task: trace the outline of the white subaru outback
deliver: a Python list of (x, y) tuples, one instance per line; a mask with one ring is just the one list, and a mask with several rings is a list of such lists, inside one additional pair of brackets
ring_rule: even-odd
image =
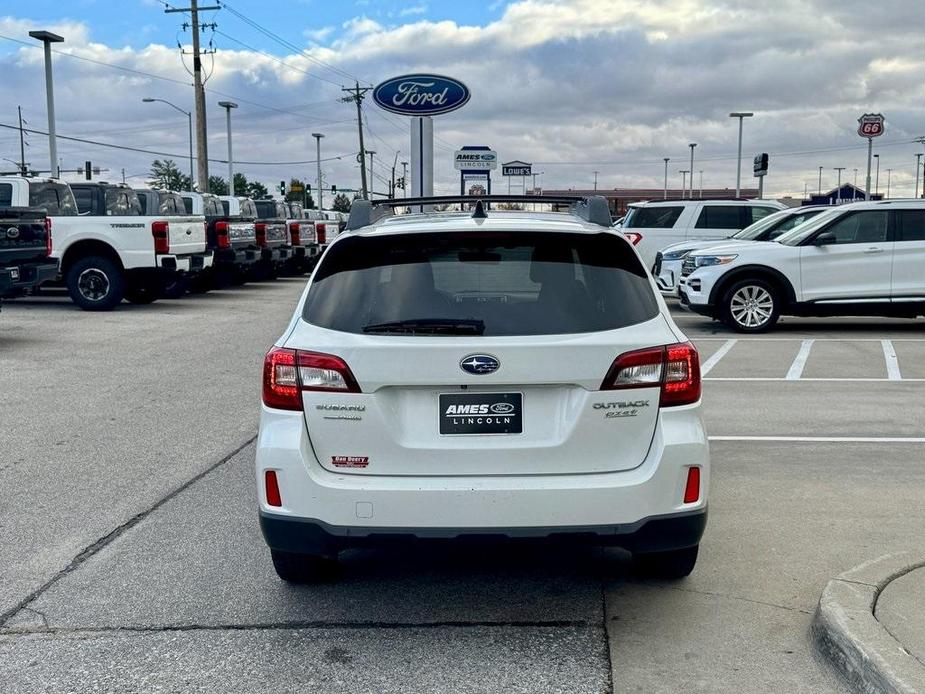
[(602, 197), (573, 203), (570, 214), (487, 211), (480, 201), (473, 212), (391, 215), (391, 209), (356, 200), (347, 230), (331, 244), (315, 269), (288, 328), (266, 355), (256, 465), (261, 525), (278, 575), (289, 582), (330, 579), (340, 550), (398, 541), (484, 537), (584, 540), (627, 548), (643, 572), (666, 578), (684, 577), (693, 569), (706, 520), (710, 452), (701, 416), (699, 355), (672, 320), (653, 281), (630, 242), (609, 227), (609, 213)]

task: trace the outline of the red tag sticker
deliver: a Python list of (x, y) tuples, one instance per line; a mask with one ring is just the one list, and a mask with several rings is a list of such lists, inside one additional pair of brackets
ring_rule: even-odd
[(369, 458), (365, 456), (332, 456), (332, 464), (337, 467), (350, 468), (367, 468), (369, 463)]

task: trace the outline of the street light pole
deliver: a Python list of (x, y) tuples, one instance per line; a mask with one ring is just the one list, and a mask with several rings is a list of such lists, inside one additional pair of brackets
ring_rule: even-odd
[(664, 176), (663, 195), (663, 199), (667, 199), (668, 179), (668, 165), (670, 158), (666, 157), (663, 158), (664, 164)]
[(236, 103), (229, 101), (222, 101), (217, 104), (226, 109), (227, 144), (228, 154), (228, 159), (229, 195), (235, 196), (232, 143), (231, 120), (231, 110), (238, 107)]
[(822, 180), (823, 166), (819, 166), (818, 169), (819, 169), (818, 180), (818, 194), (821, 195), (822, 193)]
[(168, 105), (187, 116), (189, 128), (189, 168), (190, 172), (189, 176), (191, 189), (194, 185), (194, 169), (193, 146), (192, 112), (187, 111), (166, 100), (158, 98), (152, 98), (146, 97), (141, 100), (145, 103), (161, 102)]
[(316, 138), (316, 150), (317, 178), (316, 178), (318, 194), (318, 210), (323, 209), (322, 175), (321, 168), (321, 139), (325, 136), (320, 133), (312, 133), (312, 137)]
[[(599, 172), (597, 171), (593, 171), (594, 177), (594, 188), (595, 192), (597, 190), (598, 182), (598, 176)], [(534, 188), (536, 187), (534, 181)]]
[(402, 179), (403, 197), (407, 197), (407, 171), (408, 161), (402, 161)]
[(841, 200), (841, 172), (847, 167), (832, 167), (838, 172), (837, 193), (837, 204), (840, 204)]
[(689, 199), (693, 199), (693, 195), (692, 192), (693, 188), (694, 156), (694, 148), (698, 145), (695, 143), (691, 143), (688, 145), (690, 148), (690, 182)]
[(699, 198), (702, 199), (703, 197), (703, 170), (699, 170)]
[(880, 154), (875, 154), (873, 155), (876, 160), (875, 186), (875, 195), (879, 195), (879, 182), (880, 160)]
[(682, 200), (684, 196), (684, 192), (687, 188), (687, 178), (688, 170), (681, 170), (678, 172), (682, 173)]
[(29, 36), (43, 42), (46, 90), (48, 125), (50, 172), (51, 177), (56, 177), (57, 169), (56, 124), (54, 105), (53, 78), (52, 67), (51, 44), (65, 41), (62, 36), (46, 31), (30, 31)]
[(751, 112), (734, 112), (729, 114), (729, 117), (738, 118), (738, 150), (737, 161), (736, 184), (736, 197), (740, 197), (741, 179), (741, 166), (742, 154), (743, 132), (743, 122), (745, 117), (751, 117), (755, 114)]
[(888, 168), (886, 169), (887, 173), (887, 180), (886, 199), (890, 199), (890, 190), (891, 176), (892, 168)]
[(916, 153), (915, 182), (915, 193), (913, 197), (919, 197), (919, 177), (921, 168), (920, 163), (924, 153)]

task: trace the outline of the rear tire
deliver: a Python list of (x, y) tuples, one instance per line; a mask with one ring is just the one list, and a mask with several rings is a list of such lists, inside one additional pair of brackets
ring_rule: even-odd
[(688, 576), (694, 568), (697, 560), (699, 545), (686, 548), (660, 552), (633, 554), (634, 566), (637, 573), (646, 577), (667, 580), (676, 580)]
[(156, 288), (149, 286), (129, 286), (125, 291), (125, 299), (133, 304), (140, 305), (150, 304), (154, 302), (159, 298), (160, 294)]
[(280, 579), (293, 584), (327, 583), (336, 581), (341, 575), (340, 566), (334, 557), (319, 555), (300, 554), (271, 549), (271, 556), (275, 570)]
[(103, 256), (87, 256), (76, 261), (67, 271), (66, 280), (68, 291), (74, 303), (84, 310), (95, 311), (104, 311), (111, 310), (120, 303), (125, 295), (126, 283), (123, 270), (117, 263)]
[(760, 333), (771, 329), (777, 323), (780, 313), (782, 300), (778, 289), (766, 280), (756, 278), (744, 280), (734, 283), (724, 294), (721, 307), (721, 318), (730, 328), (743, 333)]

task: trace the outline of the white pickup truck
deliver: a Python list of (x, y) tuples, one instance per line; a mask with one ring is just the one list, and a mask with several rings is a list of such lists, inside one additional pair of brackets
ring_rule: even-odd
[(164, 286), (181, 274), (198, 272), (210, 266), (213, 258), (206, 250), (204, 218), (196, 216), (182, 217), (142, 216), (140, 204), (134, 191), (127, 186), (92, 182), (76, 183), (72, 186), (58, 180), (13, 176), (0, 177), (0, 183), (10, 184), (11, 207), (43, 206), (47, 211), (52, 234), (52, 258), (58, 261), (60, 274), (74, 303), (86, 310), (111, 310), (125, 298), (134, 303), (150, 303), (159, 297)]

